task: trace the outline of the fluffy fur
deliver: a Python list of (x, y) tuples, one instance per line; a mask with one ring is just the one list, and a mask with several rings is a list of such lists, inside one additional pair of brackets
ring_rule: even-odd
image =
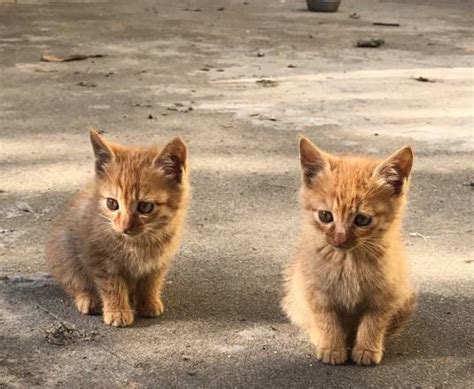
[[(409, 282), (405, 249), (401, 234), (401, 226), (413, 156), (411, 147), (404, 147), (384, 161), (380, 161), (366, 158), (334, 156), (321, 151), (305, 137), (299, 141), (303, 181), (301, 192), (304, 220), (301, 237), (294, 256), (286, 272), (286, 294), (282, 303), (283, 308), (290, 319), (307, 333), (316, 349), (317, 359), (330, 364), (343, 364), (351, 357), (354, 362), (361, 365), (378, 364), (382, 359), (385, 337), (400, 328), (415, 309), (416, 296)], [(331, 213), (332, 221), (328, 222), (327, 212)]]
[(99, 313), (102, 309), (104, 323), (115, 326), (126, 326), (132, 324), (135, 314), (147, 317), (159, 316), (164, 310), (161, 292), (170, 261), (178, 249), (189, 195), (187, 148), (180, 138), (175, 138), (163, 148), (155, 146), (143, 147), (128, 147), (108, 142), (95, 131), (91, 129), (90, 136), (96, 159), (95, 166), (95, 178), (80, 192), (53, 226), (47, 246), (47, 262), (54, 277), (74, 300), (77, 308), (83, 314)]

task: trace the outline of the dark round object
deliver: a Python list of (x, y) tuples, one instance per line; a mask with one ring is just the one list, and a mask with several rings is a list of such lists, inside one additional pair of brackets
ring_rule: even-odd
[(318, 214), (319, 218), (321, 222), (327, 224), (332, 222), (333, 220), (333, 216), (331, 212), (327, 211), (319, 211)]
[(151, 213), (154, 208), (154, 204), (149, 202), (139, 202), (137, 206), (137, 209), (139, 213), (146, 214)]
[(119, 209), (119, 205), (118, 201), (112, 198), (107, 198), (106, 203), (107, 207), (112, 211), (115, 211)]
[(371, 223), (372, 219), (372, 217), (368, 215), (361, 214), (357, 214), (354, 221), (354, 224), (360, 227), (364, 227), (369, 225)]
[(318, 12), (337, 12), (341, 2), (341, 0), (307, 0), (307, 6), (309, 11)]

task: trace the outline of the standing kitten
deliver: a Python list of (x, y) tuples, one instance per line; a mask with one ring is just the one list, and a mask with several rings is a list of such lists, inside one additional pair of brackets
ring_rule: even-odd
[(361, 365), (378, 364), (382, 358), (385, 337), (401, 327), (415, 309), (416, 297), (408, 278), (405, 250), (401, 235), (401, 226), (413, 156), (411, 147), (404, 147), (384, 161), (362, 158), (333, 156), (319, 150), (305, 137), (300, 142), (300, 155), (303, 174), (303, 183), (301, 194), (305, 217), (301, 238), (295, 255), (286, 272), (286, 295), (282, 303), (283, 308), (290, 319), (308, 333), (315, 347), (317, 359), (330, 364), (342, 364), (348, 359), (348, 349), (352, 349), (351, 357), (354, 362)]
[(161, 291), (170, 262), (178, 248), (189, 195), (189, 190), (186, 146), (180, 138), (175, 138), (163, 148), (154, 146), (144, 147), (128, 147), (108, 142), (92, 129), (90, 136), (95, 155), (95, 178), (76, 197), (53, 227), (47, 247), (47, 261), (52, 274), (70, 296), (74, 298), (77, 309), (83, 314), (97, 313), (102, 307), (104, 323), (115, 326), (126, 326), (132, 324), (135, 312), (140, 316), (152, 317), (160, 315), (164, 309), (161, 297)]

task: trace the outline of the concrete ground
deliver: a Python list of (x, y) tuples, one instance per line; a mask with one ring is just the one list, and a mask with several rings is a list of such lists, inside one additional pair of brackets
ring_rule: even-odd
[[(0, 387), (266, 387), (433, 387), (462, 388), (473, 387), (473, 270), (474, 262), (473, 219), (473, 10), (471, 1), (343, 0), (338, 14), (306, 13), (303, 1), (224, 0), (180, 1), (0, 1)], [(379, 367), (365, 368), (350, 365), (329, 367), (316, 362), (307, 339), (288, 323), (280, 311), (281, 270), (291, 254), (299, 227), (297, 133), (302, 131), (327, 151), (385, 156), (407, 142), (415, 146), (416, 159), (405, 231), (415, 282), (420, 291), (419, 310), (403, 334), (388, 344), (385, 358)], [(77, 189), (92, 173), (93, 161), (87, 133), (88, 126), (97, 127), (113, 140), (128, 143), (163, 142), (178, 133), (186, 139), (191, 151), (193, 199), (186, 236), (167, 283), (165, 295), (166, 313), (158, 319), (137, 321), (132, 328), (116, 329), (102, 324), (100, 317), (81, 317), (60, 289), (45, 275), (44, 248), (48, 227)], [(40, 62), (41, 55), (103, 54), (107, 57), (61, 63)], [(368, 37), (384, 38), (385, 46), (375, 49), (355, 48), (355, 40)], [(372, 22), (398, 22), (400, 27), (373, 26)], [(416, 81), (421, 76), (435, 82)], [(276, 82), (256, 83), (265, 78)]]

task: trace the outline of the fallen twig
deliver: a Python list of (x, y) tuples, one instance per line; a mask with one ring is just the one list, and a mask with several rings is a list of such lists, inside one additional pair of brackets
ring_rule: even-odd
[(44, 73), (49, 73), (58, 72), (58, 70), (53, 69), (49, 70), (43, 69), (37, 69), (39, 68), (35, 69), (35, 72)]
[(434, 83), (435, 81), (431, 79), (424, 77), (420, 76), (418, 77), (414, 77), (414, 80), (421, 82), (425, 82)]
[(78, 54), (75, 55), (71, 55), (66, 57), (59, 57), (51, 55), (42, 55), (41, 57), (41, 61), (46, 62), (62, 62), (79, 61), (84, 60), (90, 58), (101, 58), (107, 56), (103, 54), (84, 55)]
[(394, 27), (398, 27), (401, 25), (398, 23), (389, 23), (379, 22), (375, 22), (371, 24), (375, 26), (381, 26)]
[(422, 234), (417, 232), (412, 232), (414, 233), (409, 233), (410, 238), (411, 237), (418, 238), (427, 239), (427, 236), (426, 236)]

